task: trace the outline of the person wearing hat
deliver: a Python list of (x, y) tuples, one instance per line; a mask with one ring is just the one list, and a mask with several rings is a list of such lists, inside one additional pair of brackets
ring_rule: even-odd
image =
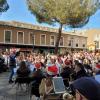
[(56, 76), (58, 73), (58, 69), (56, 65), (51, 65), (53, 66), (48, 66), (47, 69), (47, 74), (51, 76)]
[(46, 78), (43, 78), (39, 87), (39, 91), (41, 100), (45, 100), (43, 99), (54, 90), (53, 89), (52, 77), (56, 77), (58, 74), (58, 68), (54, 62), (53, 64), (54, 60), (53, 58), (52, 60), (52, 64), (47, 64), (50, 65), (46, 67)]
[(59, 70), (57, 65), (56, 64), (56, 59), (52, 58), (50, 59), (50, 63), (47, 63), (46, 67), (46, 71), (48, 75), (53, 76), (55, 76), (59, 74)]
[(66, 59), (64, 63), (64, 66), (60, 75), (62, 76), (64, 83), (64, 84), (67, 88), (69, 85), (70, 76), (72, 72), (71, 65), (70, 61)]
[(72, 90), (75, 92), (75, 96), (76, 100), (100, 100), (100, 83), (97, 82), (94, 78), (90, 77), (83, 77), (81, 78), (80, 78), (74, 81), (71, 85)]

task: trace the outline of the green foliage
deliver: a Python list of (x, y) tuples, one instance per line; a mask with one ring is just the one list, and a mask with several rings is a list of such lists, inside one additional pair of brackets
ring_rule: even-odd
[(81, 27), (85, 25), (89, 20), (90, 16), (94, 14), (99, 8), (100, 5), (99, 0), (27, 0), (28, 6), (29, 6), (29, 10), (34, 14), (39, 22), (43, 22), (47, 23), (52, 24), (56, 22), (57, 22), (64, 25), (65, 23), (65, 25), (69, 25), (71, 27)]
[(7, 11), (9, 8), (9, 6), (6, 0), (0, 0), (0, 13)]
[(81, 27), (87, 24), (89, 20), (90, 16), (91, 16), (100, 8), (100, 4), (99, 0), (27, 0), (27, 2), (29, 9), (33, 15), (34, 14), (36, 17), (38, 22), (43, 23), (41, 22), (51, 24), (55, 23), (59, 23), (59, 31), (58, 31), (59, 33), (56, 40), (55, 49), (55, 55), (58, 51), (59, 42), (60, 40), (62, 31), (62, 27), (66, 25), (72, 27), (72, 28)]

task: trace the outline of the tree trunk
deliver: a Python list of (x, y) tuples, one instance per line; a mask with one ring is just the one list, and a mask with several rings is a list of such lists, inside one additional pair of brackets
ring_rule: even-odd
[(61, 23), (60, 25), (57, 37), (55, 47), (55, 52), (53, 53), (57, 54), (58, 53), (58, 49), (61, 36), (62, 32), (62, 27), (63, 25)]

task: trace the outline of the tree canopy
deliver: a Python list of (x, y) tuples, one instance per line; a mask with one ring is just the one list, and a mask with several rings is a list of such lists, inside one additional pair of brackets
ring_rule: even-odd
[(0, 13), (7, 11), (9, 8), (9, 6), (6, 0), (0, 0)]
[(51, 24), (51, 25), (55, 23), (59, 23), (60, 27), (59, 28), (59, 33), (58, 40), (57, 38), (58, 44), (56, 41), (56, 46), (59, 45), (59, 42), (61, 35), (63, 25), (66, 25), (74, 28), (79, 27), (81, 27), (88, 23), (90, 16), (91, 16), (99, 9), (100, 5), (100, 4), (99, 0), (27, 0), (27, 2), (29, 9), (33, 15), (34, 14), (36, 17), (38, 22), (43, 23), (41, 22), (46, 23)]
[(72, 27), (79, 27), (85, 25), (88, 21), (90, 16), (94, 14), (99, 7), (100, 5), (99, 0), (27, 0), (28, 2), (29, 10), (31, 10), (31, 11), (35, 16), (36, 14), (36, 17), (39, 22), (43, 22), (47, 23), (52, 24), (56, 22), (68, 25)]

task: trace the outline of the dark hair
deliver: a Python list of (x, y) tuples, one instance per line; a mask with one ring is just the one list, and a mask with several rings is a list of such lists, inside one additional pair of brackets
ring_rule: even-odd
[(33, 74), (33, 77), (41, 77), (45, 78), (45, 76), (42, 71), (41, 69), (37, 69)]
[(74, 62), (76, 66), (78, 62), (79, 64), (79, 62), (80, 61), (76, 60)]
[(100, 60), (98, 60), (98, 63), (100, 63)]
[(84, 70), (84, 68), (83, 64), (79, 63), (76, 63), (77, 66), (82, 70)]
[(24, 71), (28, 69), (28, 68), (25, 61), (22, 61), (20, 64), (19, 70)]

